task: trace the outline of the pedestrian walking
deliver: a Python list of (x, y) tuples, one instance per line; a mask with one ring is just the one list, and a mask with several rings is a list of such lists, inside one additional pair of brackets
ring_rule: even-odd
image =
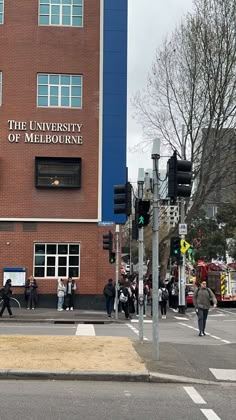
[(6, 282), (5, 286), (1, 289), (1, 295), (3, 300), (3, 304), (2, 308), (0, 312), (0, 317), (2, 317), (3, 313), (7, 307), (8, 312), (10, 317), (14, 317), (13, 316), (10, 305), (10, 298), (12, 294), (11, 285), (11, 279), (8, 279)]
[(110, 278), (109, 278), (107, 283), (104, 287), (103, 293), (106, 301), (106, 309), (108, 317), (111, 317), (112, 312), (114, 307), (115, 289), (114, 285), (113, 284), (113, 280)]
[(62, 279), (58, 279), (57, 294), (58, 299), (57, 310), (59, 311), (63, 311), (64, 298), (65, 296), (66, 288), (64, 284)]
[(169, 293), (167, 289), (164, 284), (159, 288), (159, 302), (161, 310), (162, 319), (166, 319), (167, 308), (167, 304), (169, 299)]
[(29, 281), (29, 285), (27, 286), (29, 291), (28, 296), (28, 300), (27, 307), (28, 311), (30, 309), (35, 310), (36, 306), (38, 302), (38, 295), (37, 290), (38, 286), (36, 280), (32, 277), (34, 276), (30, 276)]
[(69, 310), (73, 311), (74, 309), (74, 298), (75, 292), (77, 288), (76, 283), (72, 278), (73, 277), (69, 277), (67, 282), (66, 289), (66, 305), (67, 305), (66, 309), (67, 311)]
[(214, 308), (217, 306), (217, 301), (215, 296), (211, 289), (207, 288), (207, 286), (206, 281), (202, 281), (199, 288), (196, 289), (193, 296), (193, 302), (198, 318), (199, 336), (203, 336), (206, 335), (205, 331), (207, 318), (209, 309), (212, 303)]
[(125, 279), (125, 281), (123, 285), (121, 285), (119, 292), (119, 299), (122, 305), (122, 310), (124, 311), (126, 320), (127, 319), (132, 319), (131, 315), (130, 314), (130, 306), (132, 306), (133, 300), (133, 294), (131, 288), (130, 283), (128, 279)]

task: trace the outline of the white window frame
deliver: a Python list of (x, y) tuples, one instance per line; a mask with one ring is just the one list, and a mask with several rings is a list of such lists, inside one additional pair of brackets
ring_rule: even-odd
[[(34, 250), (33, 267), (34, 277), (36, 278), (40, 278), (44, 279), (49, 278), (68, 278), (70, 274), (69, 270), (74, 267), (78, 268), (78, 276), (72, 276), (75, 278), (80, 278), (80, 242), (44, 242), (35, 242), (34, 245)], [(55, 257), (55, 265), (54, 265), (50, 267), (55, 267), (55, 275), (51, 276), (47, 276), (47, 269), (49, 267), (47, 263), (49, 257)], [(41, 256), (43, 255), (45, 257), (45, 261), (44, 266), (35, 264), (35, 257), (37, 256)], [(69, 257), (72, 256), (77, 256), (78, 258), (78, 266), (70, 266), (69, 263)], [(66, 254), (59, 254), (58, 251), (58, 246), (60, 245), (67, 245), (68, 247), (68, 253)], [(77, 254), (70, 254), (69, 251), (69, 246), (71, 245), (75, 245), (79, 247), (79, 253)], [(44, 254), (36, 254), (35, 249), (36, 249), (36, 245), (44, 245), (45, 247), (45, 252)], [(56, 253), (54, 254), (48, 254), (47, 251), (47, 245), (56, 245)], [(37, 268), (38, 267), (44, 267), (44, 276), (36, 276), (35, 273), (35, 268)], [(59, 266), (58, 262), (60, 257), (62, 257), (66, 258), (66, 266)], [(66, 274), (63, 276), (59, 274), (58, 275), (58, 271), (59, 267), (66, 267)]]
[[(41, 26), (60, 26), (77, 28), (81, 28), (83, 27), (84, 19), (84, 0), (81, 1), (81, 5), (63, 3), (63, 0), (57, 0), (57, 3), (52, 4), (50, 0), (49, 1), (49, 3), (44, 2), (44, 0), (39, 0), (38, 7), (39, 12), (38, 13), (38, 24)], [(62, 20), (64, 16), (62, 12), (64, 6), (68, 7), (72, 10), (71, 11), (70, 15), (68, 15), (70, 18), (70, 24), (64, 24), (63, 25)], [(60, 11), (59, 12), (59, 23), (55, 23), (57, 24), (51, 22), (53, 14), (52, 13), (52, 7), (55, 6), (59, 6)], [(73, 6), (77, 6), (82, 8), (82, 15), (74, 15), (72, 14)], [(44, 6), (42, 5), (49, 6), (49, 14), (40, 14), (40, 6)], [(74, 25), (72, 24), (73, 20), (73, 17), (81, 17), (82, 21), (81, 25)], [(43, 16), (49, 16), (49, 22), (48, 24), (42, 23), (40, 23), (40, 17)]]
[(2, 22), (0, 22), (0, 25), (4, 24), (4, 0), (2, 0), (1, 4), (3, 5), (3, 9), (1, 14), (2, 16)]
[[(42, 108), (59, 108), (78, 109), (82, 109), (83, 89), (83, 76), (80, 74), (58, 74), (42, 73), (38, 73), (37, 78), (37, 107)], [(72, 100), (74, 96), (72, 96), (72, 87), (74, 86), (75, 87), (79, 87), (81, 90), (81, 96), (76, 97), (80, 98), (81, 106), (71, 106)], [(57, 87), (58, 89), (58, 105), (50, 105), (50, 100), (53, 95), (50, 95), (50, 91), (52, 87)], [(62, 88), (69, 88), (69, 106), (63, 105), (61, 103), (63, 97), (61, 94)], [(47, 95), (43, 95), (39, 94), (39, 86), (47, 86), (48, 88), (48, 93)], [(39, 77), (41, 76), (47, 76), (48, 78), (48, 83), (44, 85), (40, 84), (39, 81)], [(59, 78), (59, 84), (51, 83), (49, 82), (50, 76), (58, 76)], [(68, 77), (70, 77), (70, 83), (69, 85), (65, 85), (61, 83), (61, 79), (63, 76)], [(81, 79), (81, 85), (73, 85), (73, 82), (72, 84), (73, 77), (80, 77)], [(46, 96), (47, 96), (47, 105), (39, 105), (39, 98)]]

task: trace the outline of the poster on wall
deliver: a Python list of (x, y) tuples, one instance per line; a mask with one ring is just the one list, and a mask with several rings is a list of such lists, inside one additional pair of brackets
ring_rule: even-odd
[(26, 274), (26, 269), (22, 267), (18, 267), (12, 268), (6, 267), (8, 268), (3, 268), (3, 285), (5, 285), (7, 280), (11, 278), (11, 282), (12, 286), (21, 286), (19, 287), (25, 286)]

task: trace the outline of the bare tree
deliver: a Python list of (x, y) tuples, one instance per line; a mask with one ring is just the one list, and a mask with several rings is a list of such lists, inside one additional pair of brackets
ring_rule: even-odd
[[(187, 15), (183, 21), (157, 51), (145, 92), (135, 94), (133, 101), (137, 119), (142, 122), (147, 141), (155, 136), (160, 137), (167, 151), (176, 150), (180, 157), (183, 142), (185, 157), (193, 162), (195, 183), (194, 184), (192, 204), (187, 213), (187, 220), (191, 220), (212, 192), (221, 186), (224, 179), (224, 186), (230, 186), (230, 182), (235, 189), (235, 183), (229, 175), (229, 166), (234, 170), (232, 165), (227, 165), (227, 160), (230, 155), (230, 150), (236, 140), (235, 132), (236, 98), (236, 0), (195, 0), (193, 13)], [(182, 128), (183, 124), (185, 128), (184, 138), (182, 138)]]

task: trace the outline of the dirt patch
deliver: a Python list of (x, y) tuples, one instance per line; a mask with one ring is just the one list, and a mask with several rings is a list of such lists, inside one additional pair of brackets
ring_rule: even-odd
[(75, 371), (136, 372), (142, 373), (146, 372), (145, 365), (133, 347), (132, 340), (127, 338), (107, 337), (81, 337), (74, 336), (70, 337), (60, 336), (6, 336), (2, 335), (0, 338), (0, 350), (1, 354), (0, 363), (0, 369), (28, 370), (45, 371)]

